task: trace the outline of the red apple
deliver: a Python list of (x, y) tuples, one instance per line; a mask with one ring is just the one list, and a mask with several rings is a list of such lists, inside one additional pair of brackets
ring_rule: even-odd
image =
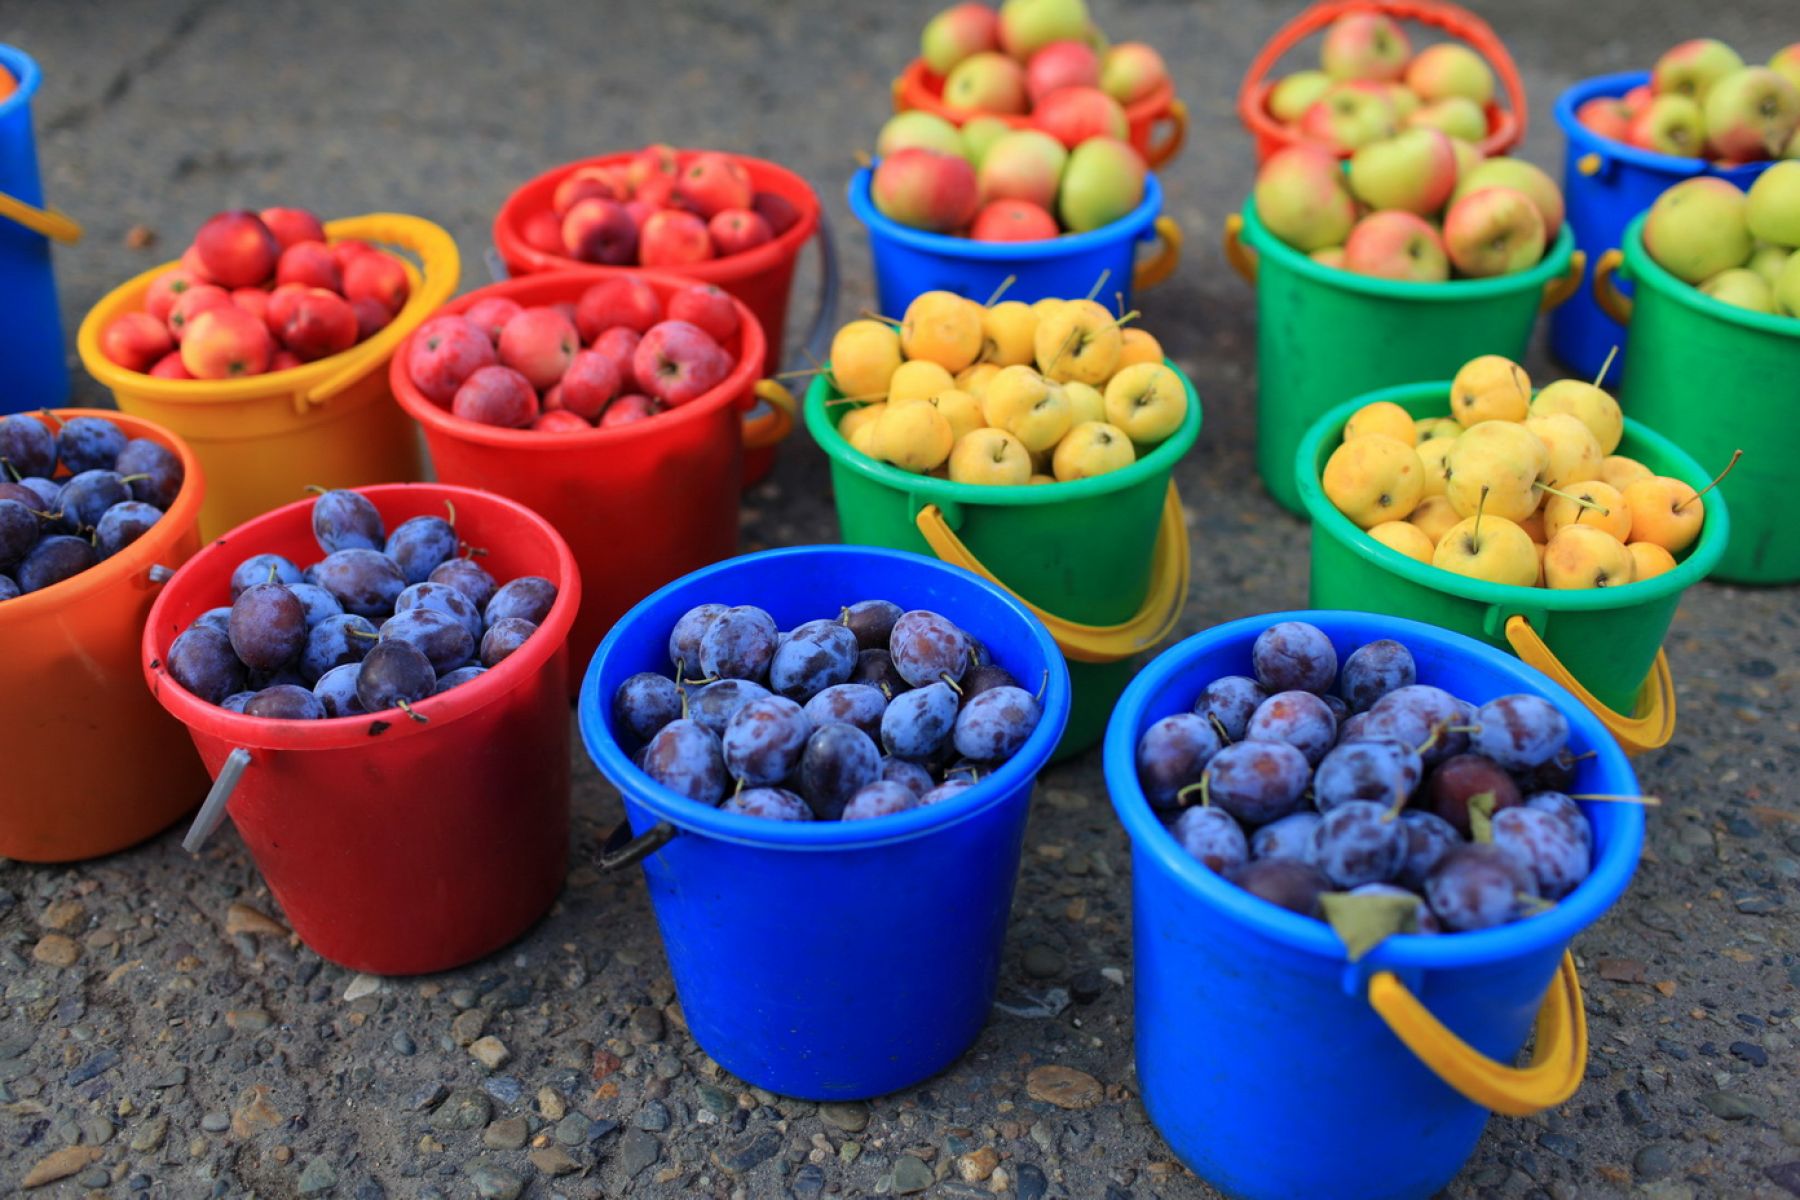
[(170, 312), (178, 299), (187, 291), (201, 283), (185, 269), (177, 267), (164, 272), (155, 278), (147, 290), (145, 298), (145, 312), (160, 322), (167, 323)]
[(440, 405), (449, 404), (459, 388), (476, 370), (497, 363), (498, 357), (494, 344), (479, 326), (459, 315), (445, 315), (428, 320), (412, 337), (408, 360), (409, 377), (421, 393)]
[(320, 218), (307, 210), (299, 208), (271, 207), (262, 210), (258, 215), (282, 249), (307, 241), (324, 242), (327, 238)]
[(154, 377), (163, 379), (190, 380), (194, 378), (182, 362), (179, 351), (173, 351), (162, 357), (149, 369), (148, 374)]
[(341, 295), (322, 288), (310, 288), (294, 299), (286, 320), (278, 332), (282, 344), (303, 361), (314, 361), (342, 352), (357, 343), (358, 321), (354, 309)]
[(218, 285), (204, 284), (190, 288), (181, 295), (170, 311), (167, 324), (177, 343), (183, 341), (192, 319), (200, 313), (216, 307), (231, 305), (230, 293)]
[(392, 313), (398, 313), (410, 296), (410, 284), (399, 260), (379, 250), (353, 257), (343, 270), (343, 296), (350, 301), (367, 298), (380, 302)]
[(577, 307), (573, 302), (563, 301), (557, 301), (547, 306), (562, 314), (571, 326), (576, 325)]
[(594, 350), (583, 350), (576, 354), (562, 380), (552, 391), (557, 398), (554, 404), (546, 396), (545, 407), (566, 409), (587, 421), (597, 420), (605, 407), (620, 391), (620, 381), (618, 369), (609, 356)]
[(344, 270), (353, 259), (367, 253), (376, 252), (376, 247), (361, 239), (343, 239), (329, 244), (340, 271)]
[(469, 306), (463, 315), (487, 333), (491, 340), (498, 344), (500, 332), (506, 322), (523, 310), (520, 304), (510, 298), (497, 296), (482, 299)]
[(1034, 126), (1052, 135), (1070, 150), (1090, 137), (1103, 136), (1124, 140), (1129, 135), (1129, 128), (1123, 108), (1117, 101), (1095, 87), (1066, 87), (1050, 94), (1034, 110), (1031, 118)]
[(1642, 84), (1628, 90), (1620, 99), (1630, 110), (1633, 115), (1640, 111), (1650, 103), (1656, 94), (1651, 84)]
[(633, 199), (646, 203), (654, 210), (677, 206), (676, 194), (677, 180), (673, 175), (655, 175), (646, 180), (634, 190)]
[(362, 297), (351, 303), (351, 307), (356, 316), (357, 326), (357, 343), (365, 341), (392, 322), (394, 315), (380, 302), (368, 297)]
[(481, 367), (468, 376), (456, 390), (451, 403), (451, 411), (456, 416), (481, 423), (512, 428), (526, 428), (539, 415), (539, 401), (531, 383), (517, 371), (505, 366), (491, 365)]
[(1578, 122), (1601, 137), (1620, 142), (1628, 141), (1632, 111), (1622, 100), (1609, 97), (1597, 97), (1582, 104), (1578, 109), (1576, 115)]
[(645, 184), (656, 178), (674, 179), (678, 172), (678, 158), (675, 149), (665, 144), (651, 144), (636, 153), (625, 168), (627, 180), (634, 195), (638, 194)]
[(173, 350), (175, 343), (166, 326), (147, 312), (131, 312), (118, 317), (108, 324), (100, 336), (101, 352), (111, 361), (129, 370), (140, 372), (147, 371)]
[(295, 368), (304, 365), (304, 361), (291, 351), (284, 349), (277, 349), (271, 357), (268, 373)]
[(621, 389), (637, 387), (634, 372), (634, 353), (642, 338), (642, 332), (620, 324), (605, 330), (593, 341), (591, 349), (611, 359), (619, 375)]
[(1034, 106), (1040, 104), (1053, 92), (1063, 87), (1098, 87), (1100, 79), (1100, 61), (1093, 48), (1081, 41), (1059, 41), (1046, 45), (1031, 56), (1026, 65), (1027, 89)]
[(520, 227), (520, 238), (529, 246), (539, 251), (560, 256), (565, 254), (562, 239), (560, 218), (548, 209), (532, 213)]
[(640, 233), (640, 263), (645, 266), (678, 266), (706, 260), (714, 255), (706, 224), (698, 215), (678, 210), (662, 210), (649, 218)]
[(800, 210), (789, 200), (780, 194), (768, 192), (756, 192), (752, 201), (752, 209), (768, 223), (772, 236), (779, 237), (800, 221)]
[(277, 284), (294, 283), (341, 292), (343, 285), (343, 275), (335, 257), (328, 245), (318, 241), (297, 242), (283, 250), (276, 264), (275, 279)]
[(708, 221), (708, 231), (714, 246), (721, 257), (738, 254), (771, 241), (773, 234), (768, 222), (752, 209), (727, 209), (716, 214)]
[(217, 284), (218, 280), (207, 271), (201, 260), (196, 246), (190, 244), (179, 259), (179, 267), (186, 272), (197, 283)]
[(670, 298), (667, 309), (669, 318), (676, 321), (685, 321), (700, 328), (716, 341), (722, 343), (738, 332), (740, 322), (736, 304), (730, 295), (714, 285), (704, 284), (678, 290)]
[(309, 289), (304, 284), (283, 284), (272, 290), (264, 307), (264, 319), (272, 334), (279, 338), (281, 329), (291, 315), (294, 302)]
[(197, 379), (217, 380), (261, 374), (267, 370), (275, 347), (266, 325), (251, 313), (226, 303), (206, 309), (194, 316), (181, 345), (181, 363)]
[(524, 376), (536, 390), (547, 388), (563, 377), (581, 344), (575, 325), (554, 308), (543, 306), (524, 309), (505, 324), (497, 348), (500, 362)]
[(653, 398), (640, 394), (630, 394), (621, 396), (608, 406), (598, 422), (599, 427), (604, 428), (646, 420), (664, 411), (665, 406)]
[(552, 211), (559, 216), (564, 216), (578, 203), (585, 199), (594, 198), (621, 201), (629, 198), (630, 192), (629, 184), (622, 179), (615, 181), (609, 168), (585, 167), (578, 168), (558, 183), (552, 198)]
[(661, 206), (639, 199), (633, 199), (625, 202), (623, 206), (636, 228), (641, 230), (643, 224), (655, 213), (661, 210)]
[(749, 207), (755, 193), (748, 172), (738, 161), (724, 154), (708, 152), (698, 155), (683, 168), (677, 178), (676, 193), (684, 204), (703, 217), (709, 218), (722, 210)]
[(642, 333), (663, 319), (664, 307), (655, 289), (635, 276), (619, 275), (601, 281), (586, 289), (578, 299), (576, 325), (584, 341), (594, 342), (607, 330), (620, 326)]
[(644, 336), (634, 353), (633, 375), (644, 390), (672, 407), (689, 402), (720, 384), (732, 370), (734, 360), (704, 330), (686, 321), (666, 320), (651, 328)]
[(971, 227), (970, 236), (973, 240), (996, 242), (1035, 241), (1057, 237), (1060, 230), (1053, 216), (1042, 207), (1023, 200), (998, 200), (985, 205), (977, 215)]
[(977, 207), (977, 185), (975, 172), (966, 159), (921, 148), (908, 148), (883, 158), (876, 168), (871, 184), (873, 200), (878, 210), (893, 221), (915, 228), (947, 233), (962, 228), (973, 216)]
[(628, 265), (634, 263), (637, 256), (639, 232), (636, 222), (623, 204), (608, 198), (590, 197), (578, 201), (564, 216), (561, 228), (562, 243), (567, 254), (582, 261), (612, 265)]
[(272, 294), (260, 288), (241, 288), (232, 290), (230, 294), (232, 303), (236, 306), (250, 312), (266, 322), (268, 305)]
[(1435, 228), (1420, 216), (1400, 210), (1375, 212), (1363, 218), (1352, 230), (1344, 249), (1344, 268), (1355, 273), (1394, 280), (1417, 282), (1441, 282), (1449, 279), (1449, 262), (1443, 241)]
[(535, 431), (557, 433), (586, 431), (594, 427), (589, 422), (566, 408), (541, 412), (532, 422), (530, 428)]
[(195, 235), (194, 248), (206, 271), (221, 284), (228, 287), (254, 286), (265, 282), (273, 272), (280, 252), (280, 245), (257, 214), (249, 211), (230, 211), (217, 214), (206, 221)]

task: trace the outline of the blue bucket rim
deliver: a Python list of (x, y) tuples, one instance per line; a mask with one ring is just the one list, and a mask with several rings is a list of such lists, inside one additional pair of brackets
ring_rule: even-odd
[(1192, 635), (1159, 656), (1126, 687), (1108, 724), (1103, 751), (1104, 774), (1110, 797), (1136, 851), (1145, 854), (1213, 909), (1287, 949), (1371, 970), (1394, 968), (1444, 969), (1480, 966), (1565, 945), (1602, 916), (1628, 886), (1641, 852), (1646, 824), (1641, 806), (1619, 805), (1620, 833), (1608, 841), (1589, 878), (1549, 911), (1494, 929), (1438, 935), (1394, 935), (1353, 965), (1348, 962), (1343, 944), (1330, 926), (1250, 895), (1188, 855), (1153, 813), (1136, 778), (1135, 750), (1150, 698), (1199, 658), (1227, 641), (1251, 635), (1281, 621), (1306, 621), (1331, 632), (1341, 622), (1384, 622), (1387, 635), (1409, 646), (1436, 645), (1506, 680), (1509, 687), (1551, 698), (1569, 721), (1574, 739), (1588, 744), (1612, 772), (1621, 771), (1636, 784), (1635, 775), (1623, 751), (1598, 718), (1547, 677), (1508, 654), (1466, 636), (1410, 619), (1335, 610), (1301, 610), (1264, 614), (1235, 620)]
[(1675, 276), (1653, 258), (1642, 240), (1643, 229), (1649, 215), (1647, 211), (1634, 216), (1622, 237), (1621, 247), (1625, 260), (1622, 273), (1624, 277), (1649, 288), (1685, 307), (1720, 322), (1783, 338), (1800, 339), (1800, 318), (1760, 312), (1727, 303), (1701, 291), (1699, 287)]
[(1581, 105), (1594, 98), (1618, 98), (1636, 86), (1649, 83), (1653, 75), (1648, 70), (1598, 76), (1572, 84), (1558, 96), (1553, 109), (1554, 117), (1570, 142), (1571, 153), (1578, 157), (1587, 153), (1597, 153), (1651, 172), (1683, 178), (1701, 175), (1712, 175), (1743, 184), (1768, 167), (1769, 162), (1749, 163), (1723, 169), (1706, 159), (1666, 155), (1602, 137), (1578, 122), (1577, 111)]
[(10, 117), (15, 109), (28, 105), (42, 79), (41, 69), (34, 58), (19, 47), (0, 41), (0, 66), (4, 66), (18, 79), (15, 91), (0, 103), (0, 121)]
[(1151, 235), (1162, 206), (1162, 189), (1155, 173), (1146, 170), (1144, 198), (1136, 208), (1112, 223), (1094, 230), (1033, 241), (988, 242), (911, 228), (886, 217), (874, 205), (871, 194), (873, 167), (859, 168), (846, 189), (852, 213), (865, 225), (872, 239), (877, 237), (942, 257), (973, 261), (1011, 262), (1047, 260), (1103, 248), (1123, 240), (1145, 240)]
[[(698, 569), (654, 591), (616, 621), (598, 647), (585, 672), (577, 703), (578, 722), (585, 748), (603, 775), (625, 796), (683, 830), (754, 848), (817, 851), (869, 848), (912, 840), (976, 817), (1022, 791), (1028, 791), (1060, 741), (1071, 710), (1071, 688), (1066, 661), (1049, 633), (1016, 596), (980, 577), (927, 556), (885, 548), (842, 545), (810, 545), (767, 550), (738, 556)], [(687, 798), (649, 778), (632, 763), (610, 730), (610, 699), (602, 706), (598, 685), (604, 665), (656, 605), (703, 580), (721, 576), (750, 561), (815, 559), (821, 557), (887, 561), (941, 574), (959, 586), (986, 591), (1017, 618), (1049, 670), (1038, 726), (1020, 750), (997, 770), (948, 802), (868, 821), (776, 821), (723, 811)]]
[(1388, 301), (1439, 302), (1477, 301), (1541, 290), (1549, 281), (1566, 273), (1575, 250), (1575, 238), (1566, 218), (1538, 263), (1526, 270), (1492, 277), (1434, 282), (1402, 281), (1360, 274), (1343, 268), (1325, 265), (1282, 241), (1259, 220), (1253, 196), (1246, 196), (1241, 212), (1244, 225), (1244, 241), (1261, 255), (1275, 259), (1287, 270), (1324, 286)]

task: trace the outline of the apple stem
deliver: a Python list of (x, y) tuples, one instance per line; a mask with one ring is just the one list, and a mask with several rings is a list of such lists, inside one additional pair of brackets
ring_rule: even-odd
[(1590, 750), (1573, 756), (1573, 760), (1578, 762), (1584, 760), (1598, 757), (1598, 752)]
[(1599, 388), (1606, 376), (1619, 350), (1619, 346), (1615, 344), (1611, 348), (1596, 377), (1593, 386)]
[(843, 396), (824, 402), (825, 407), (839, 406), (847, 404), (856, 404), (885, 400), (886, 393), (874, 393), (854, 396)]
[(1041, 374), (1048, 378), (1050, 373), (1060, 361), (1061, 357), (1079, 340), (1082, 331), (1078, 328), (1072, 330), (1056, 353), (1042, 369)]
[(329, 490), (321, 485), (304, 485), (302, 490), (306, 492), (322, 495)]
[(1125, 311), (1125, 300), (1123, 290), (1115, 291), (1115, 302), (1117, 311), (1120, 313), (1122, 318)]
[(898, 330), (903, 328), (903, 322), (876, 312), (870, 309), (863, 309), (860, 314), (866, 318), (875, 320), (889, 325)]
[(1584, 509), (1591, 509), (1599, 512), (1603, 515), (1610, 515), (1610, 510), (1589, 498), (1563, 491), (1538, 481), (1533, 486), (1552, 495), (1569, 500)]
[(1660, 806), (1662, 802), (1660, 798), (1654, 795), (1594, 794), (1572, 794), (1568, 797), (1573, 800), (1584, 801), (1623, 803), (1651, 807)]
[(0, 466), (4, 466), (7, 472), (11, 477), (13, 482), (20, 482), (24, 476), (14, 467), (10, 460), (4, 459), (0, 459)]
[(1141, 315), (1140, 311), (1134, 310), (1130, 312), (1122, 314), (1120, 317), (1106, 326), (1101, 326), (1102, 329), (1120, 327), (1137, 318)]
[(1110, 268), (1105, 268), (1101, 273), (1085, 298), (1092, 302), (1104, 286), (1111, 273)]
[(739, 776), (736, 781), (736, 785), (733, 794), (734, 798), (742, 793), (746, 782), (745, 777)]
[(1735, 467), (1744, 452), (1740, 449), (1736, 449), (1726, 467), (1703, 489), (1687, 499), (1676, 505), (1674, 511), (1678, 512), (1688, 504), (1698, 500), (1708, 492), (1716, 488), (1719, 484)]
[(429, 723), (429, 717), (414, 710), (409, 702), (405, 700), (399, 700), (397, 706), (412, 720), (418, 723)]
[(1016, 274), (1008, 274), (983, 305), (984, 308), (992, 308), (1004, 294), (1017, 280)]
[(1475, 521), (1472, 531), (1472, 539), (1478, 552), (1480, 543), (1479, 534), (1479, 528), (1485, 506), (1485, 502), (1490, 491), (1490, 485), (1483, 485), (1481, 489)]
[(345, 631), (347, 636), (352, 637), (360, 638), (373, 641), (379, 641), (379, 634), (351, 628)]
[(779, 379), (808, 378), (827, 373), (829, 369), (820, 365), (808, 368), (802, 368), (776, 373), (772, 378)]

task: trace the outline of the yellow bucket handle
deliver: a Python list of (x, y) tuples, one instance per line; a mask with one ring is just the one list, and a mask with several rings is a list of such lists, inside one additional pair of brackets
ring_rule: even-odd
[(1625, 262), (1621, 249), (1613, 248), (1605, 251), (1596, 264), (1593, 282), (1593, 290), (1596, 302), (1606, 314), (1621, 325), (1629, 325), (1634, 307), (1634, 300), (1619, 289), (1614, 277)]
[(1504, 632), (1515, 653), (1527, 664), (1541, 671), (1574, 695), (1577, 700), (1599, 717), (1627, 753), (1635, 754), (1664, 747), (1673, 737), (1676, 721), (1676, 699), (1671, 670), (1665, 652), (1659, 650), (1650, 673), (1641, 688), (1637, 702), (1638, 716), (1621, 715), (1597, 699), (1570, 673), (1523, 615), (1508, 617)]
[(1180, 98), (1173, 98), (1166, 112), (1157, 118), (1156, 125), (1165, 123), (1170, 132), (1159, 141), (1153, 141), (1146, 145), (1145, 159), (1151, 170), (1159, 167), (1174, 157), (1185, 143), (1189, 122), (1189, 113), (1186, 105)]
[[(1176, 485), (1170, 481), (1153, 557), (1147, 597), (1139, 612), (1120, 625), (1102, 627), (1079, 624), (1051, 614), (1020, 597), (1021, 602), (1043, 622), (1068, 659), (1087, 663), (1109, 663), (1123, 660), (1155, 647), (1172, 631), (1185, 604), (1190, 574), (1190, 547)], [(931, 549), (941, 560), (961, 567), (1009, 591), (1004, 583), (990, 572), (948, 526), (938, 505), (925, 505), (916, 516), (916, 524)]]
[(1154, 256), (1136, 265), (1133, 274), (1133, 288), (1139, 291), (1155, 287), (1167, 279), (1179, 264), (1184, 238), (1178, 223), (1170, 216), (1162, 215), (1155, 218), (1153, 225), (1161, 244)]
[(1529, 1116), (1567, 1101), (1576, 1093), (1584, 1077), (1588, 1054), (1588, 1035), (1577, 970), (1571, 954), (1565, 950), (1556, 975), (1539, 1010), (1531, 1066), (1517, 1069), (1485, 1057), (1446, 1027), (1390, 972), (1376, 973), (1370, 981), (1367, 1000), (1396, 1036), (1438, 1077), (1469, 1100), (1495, 1112), (1516, 1117)]
[(773, 379), (762, 379), (754, 387), (755, 396), (766, 403), (766, 411), (745, 415), (743, 426), (744, 449), (757, 450), (774, 446), (786, 438), (794, 429), (797, 406), (795, 399), (787, 388)]
[(65, 244), (73, 244), (82, 237), (83, 231), (80, 225), (71, 218), (57, 211), (32, 205), (4, 192), (0, 192), (0, 216), (44, 237)]
[(1572, 252), (1568, 266), (1563, 274), (1545, 284), (1543, 297), (1540, 303), (1540, 311), (1548, 312), (1562, 305), (1578, 291), (1584, 275), (1587, 259), (1584, 251), (1577, 249)]
[(1226, 259), (1244, 281), (1253, 286), (1257, 283), (1259, 271), (1259, 261), (1256, 253), (1242, 243), (1244, 220), (1240, 213), (1232, 213), (1225, 219), (1223, 235), (1223, 248)]
[(295, 396), (296, 411), (303, 412), (323, 404), (370, 374), (374, 364), (391, 356), (399, 344), (420, 324), (424, 317), (443, 305), (455, 291), (460, 274), (460, 259), (455, 242), (445, 230), (431, 222), (405, 214), (379, 213), (334, 220), (326, 224), (327, 237), (334, 240), (353, 238), (400, 248), (415, 254), (420, 261), (420, 282), (413, 288), (407, 302), (390, 323), (371, 338), (338, 356), (338, 370)]

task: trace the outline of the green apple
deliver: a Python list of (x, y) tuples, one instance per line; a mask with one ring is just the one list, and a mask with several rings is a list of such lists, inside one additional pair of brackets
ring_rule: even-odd
[(1762, 276), (1751, 270), (1743, 268), (1731, 268), (1706, 279), (1699, 287), (1700, 291), (1725, 303), (1758, 312), (1771, 313), (1775, 312), (1773, 291), (1770, 285)]
[(1013, 127), (999, 117), (988, 115), (973, 116), (963, 124), (960, 131), (966, 157), (979, 170), (988, 152), (997, 140), (1012, 131)]
[(1084, 41), (1091, 26), (1085, 0), (1005, 0), (1000, 9), (999, 18), (1000, 41), (1003, 48), (1016, 59), (1026, 60), (1037, 50), (1057, 41)]
[(1792, 254), (1774, 284), (1773, 289), (1776, 311), (1782, 315), (1800, 318), (1800, 254)]
[(1480, 143), (1487, 134), (1487, 118), (1482, 108), (1467, 97), (1451, 96), (1427, 104), (1414, 111), (1404, 122), (1411, 128), (1431, 128), (1472, 143)]
[(998, 22), (994, 10), (980, 3), (962, 3), (938, 13), (924, 27), (921, 39), (922, 58), (933, 73), (943, 76), (959, 62), (977, 53), (999, 49)]
[(1772, 56), (1768, 65), (1789, 80), (1795, 87), (1800, 88), (1800, 41), (1785, 47)]
[(1686, 41), (1672, 48), (1659, 58), (1652, 71), (1652, 90), (1656, 95), (1675, 94), (1702, 101), (1716, 82), (1744, 65), (1741, 56), (1729, 46), (1715, 39), (1699, 38)]
[(1745, 220), (1746, 196), (1732, 183), (1715, 177), (1703, 176), (1686, 180), (1665, 191), (1651, 206), (1642, 229), (1645, 248), (1653, 260), (1687, 283), (1696, 284), (1720, 272), (1747, 263), (1755, 246)]
[(1782, 247), (1770, 245), (1757, 246), (1747, 265), (1749, 269), (1760, 275), (1772, 288), (1778, 279), (1790, 256), (1790, 251)]
[(1072, 233), (1101, 228), (1125, 216), (1142, 203), (1145, 185), (1146, 166), (1136, 150), (1124, 141), (1103, 136), (1089, 138), (1070, 152), (1057, 201), (1057, 210), (1064, 227)]
[(1773, 164), (1752, 185), (1747, 194), (1746, 219), (1751, 234), (1756, 238), (1791, 250), (1800, 246), (1800, 161), (1790, 161)]
[(947, 154), (967, 156), (967, 148), (962, 136), (955, 126), (941, 117), (918, 109), (897, 114), (887, 120), (878, 134), (875, 152), (880, 159), (907, 148), (924, 148)]
[(1284, 76), (1271, 89), (1268, 99), (1268, 111), (1278, 120), (1288, 124), (1299, 121), (1309, 107), (1331, 87), (1331, 79), (1321, 70), (1304, 70)]
[(975, 54), (956, 64), (946, 78), (943, 90), (943, 102), (953, 111), (1022, 114), (1030, 109), (1025, 71), (1019, 63), (999, 52), (988, 51)]
[(1308, 139), (1346, 152), (1392, 135), (1397, 131), (1398, 121), (1391, 101), (1381, 84), (1364, 81), (1336, 84), (1304, 111), (1300, 124), (1301, 133)]
[(1630, 119), (1627, 127), (1626, 140), (1638, 148), (1677, 157), (1699, 157), (1705, 148), (1706, 134), (1705, 119), (1700, 104), (1686, 94), (1671, 93), (1657, 96)]
[(1258, 171), (1253, 192), (1256, 213), (1265, 227), (1284, 243), (1306, 253), (1343, 245), (1356, 221), (1356, 208), (1336, 158), (1326, 150), (1304, 144), (1288, 147), (1271, 156)]
[(977, 176), (982, 204), (1003, 199), (1024, 200), (1048, 211), (1054, 207), (1068, 155), (1062, 144), (1048, 134), (1038, 130), (1014, 130), (999, 138), (988, 150)]
[(1321, 47), (1321, 64), (1328, 75), (1337, 80), (1400, 80), (1411, 55), (1410, 43), (1405, 33), (1393, 19), (1380, 12), (1353, 12), (1334, 21), (1325, 34)]
[(1427, 103), (1455, 96), (1465, 97), (1483, 108), (1492, 101), (1495, 90), (1494, 75), (1485, 60), (1466, 45), (1456, 42), (1445, 42), (1426, 47), (1406, 66), (1405, 83)]
[(1449, 198), (1457, 180), (1457, 161), (1451, 138), (1435, 129), (1408, 129), (1394, 137), (1358, 148), (1351, 158), (1348, 177), (1351, 190), (1357, 199), (1376, 210), (1396, 209), (1427, 217), (1439, 211)]
[(1800, 89), (1769, 67), (1745, 67), (1716, 81), (1702, 104), (1709, 143), (1721, 157), (1746, 163), (1780, 155), (1800, 124)]
[(1563, 223), (1565, 213), (1564, 198), (1555, 181), (1543, 170), (1521, 159), (1505, 157), (1484, 160), (1466, 174), (1459, 177), (1454, 196), (1459, 197), (1486, 187), (1508, 187), (1522, 192), (1532, 199), (1544, 221), (1546, 237), (1553, 242)]

